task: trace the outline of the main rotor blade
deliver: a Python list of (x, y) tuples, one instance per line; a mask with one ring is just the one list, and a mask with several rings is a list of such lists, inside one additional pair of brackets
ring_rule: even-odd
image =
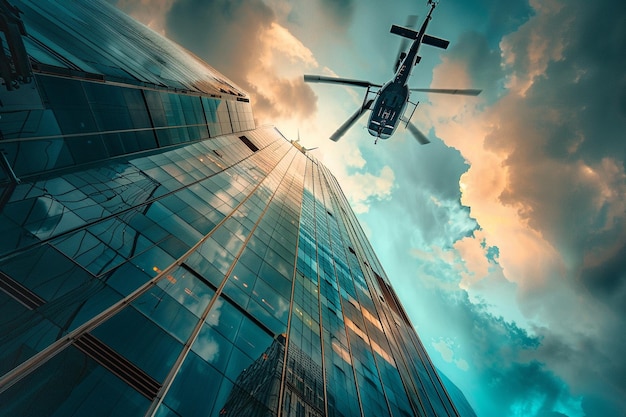
[(371, 106), (374, 100), (373, 99), (368, 101), (361, 107), (345, 122), (330, 136), (330, 139), (336, 142), (344, 135), (347, 131)]
[(446, 94), (476, 96), (480, 94), (483, 90), (473, 89), (441, 89), (419, 88), (410, 88), (410, 91), (421, 92), (437, 93)]
[(430, 140), (413, 124), (409, 122), (407, 126), (408, 130), (412, 133), (414, 137), (420, 144), (424, 145), (430, 143)]
[(334, 77), (330, 77), (315, 75), (304, 75), (304, 81), (314, 83), (324, 83), (339, 84), (352, 85), (362, 87), (381, 87), (381, 84), (374, 84), (368, 81), (349, 79)]

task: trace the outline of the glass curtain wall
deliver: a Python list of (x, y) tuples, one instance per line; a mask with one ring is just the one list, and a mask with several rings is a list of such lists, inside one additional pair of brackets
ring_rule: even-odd
[[(0, 9), (3, 21), (13, 22), (0, 27), (0, 37), (4, 53), (0, 55), (4, 78), (8, 79), (0, 89), (2, 108), (0, 150), (16, 178), (123, 155), (196, 141), (225, 134), (253, 129), (254, 122), (249, 99), (244, 92), (208, 65), (122, 13), (106, 2), (90, 1), (61, 2), (49, 0), (12, 0)], [(21, 62), (24, 74), (15, 72)]]
[(390, 289), (382, 290), (387, 281), (333, 176), (317, 161), (308, 157), (270, 128), (254, 130), (246, 136), (228, 135), (155, 154), (100, 163), (82, 171), (72, 169), (20, 183), (0, 215), (0, 225), (14, 237), (4, 243), (0, 260), (1, 302), (0, 362), (2, 369), (0, 411), (7, 415), (83, 415), (96, 408), (104, 415), (370, 416), (457, 415), (418, 339), (401, 310)]

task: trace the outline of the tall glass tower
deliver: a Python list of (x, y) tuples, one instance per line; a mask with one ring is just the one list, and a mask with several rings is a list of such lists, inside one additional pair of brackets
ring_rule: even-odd
[(0, 281), (0, 416), (283, 416), (288, 417), (355, 416), (459, 416), (334, 176), (296, 143), (289, 142), (275, 128), (255, 126), (248, 95), (208, 65), (101, 1), (0, 0)]

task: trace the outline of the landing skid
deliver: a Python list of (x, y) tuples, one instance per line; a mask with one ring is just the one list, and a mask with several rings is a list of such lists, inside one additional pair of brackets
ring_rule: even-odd
[[(412, 110), (410, 111), (410, 115), (408, 115), (408, 117), (401, 117), (400, 121), (404, 122), (405, 123), (405, 127), (408, 127), (409, 124), (411, 119), (412, 118), (415, 111), (420, 102), (419, 101), (415, 103), (414, 103), (407, 99), (407, 103), (413, 106)], [(408, 111), (405, 111), (404, 115), (403, 116), (407, 115)]]

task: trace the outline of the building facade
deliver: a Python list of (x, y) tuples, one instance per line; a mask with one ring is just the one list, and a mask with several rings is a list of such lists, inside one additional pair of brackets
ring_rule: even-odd
[(101, 1), (1, 0), (0, 11), (1, 62), (0, 113), (0, 416), (276, 416), (295, 417), (348, 416), (460, 416), (438, 375), (335, 178), (319, 161), (271, 127), (255, 127), (248, 95), (208, 65)]

